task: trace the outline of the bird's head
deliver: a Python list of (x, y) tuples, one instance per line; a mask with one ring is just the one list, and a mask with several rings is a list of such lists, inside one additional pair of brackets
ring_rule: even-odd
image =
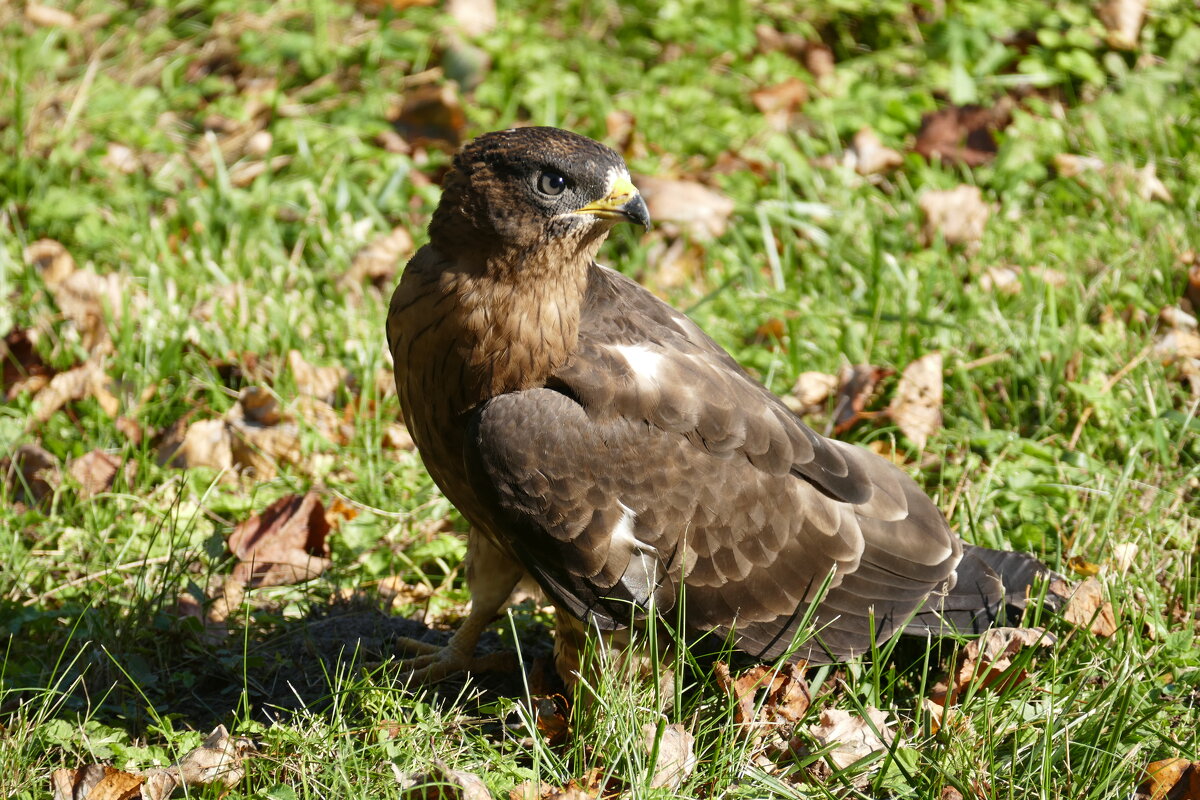
[(485, 134), (465, 146), (455, 158), (430, 228), (432, 244), (448, 254), (470, 246), (477, 254), (506, 252), (514, 255), (551, 250), (568, 258), (577, 254), (591, 257), (613, 225), (624, 220), (648, 227), (650, 223), (647, 207), (631, 180), (622, 158), (608, 147), (578, 134), (550, 127), (525, 127)]

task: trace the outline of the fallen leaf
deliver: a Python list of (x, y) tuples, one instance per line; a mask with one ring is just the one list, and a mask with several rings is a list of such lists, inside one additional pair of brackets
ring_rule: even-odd
[(891, 171), (903, 164), (903, 155), (898, 151), (886, 146), (875, 132), (867, 126), (856, 131), (847, 155), (847, 163), (851, 165), (859, 175), (867, 176)]
[(224, 420), (199, 420), (189, 425), (184, 424), (176, 425), (164, 435), (156, 453), (159, 465), (184, 469), (207, 467), (219, 470), (231, 470), (233, 466), (230, 432)]
[(1129, 572), (1133, 565), (1140, 547), (1135, 542), (1125, 542), (1113, 545), (1113, 553), (1108, 565), (1119, 574), (1123, 575)]
[(1107, 169), (1107, 164), (1097, 157), (1063, 153), (1053, 156), (1053, 162), (1056, 172), (1063, 178), (1075, 178), (1090, 172), (1102, 172)]
[(141, 787), (145, 781), (145, 777), (104, 765), (91, 764), (75, 769), (58, 769), (51, 774), (51, 785), (53, 800), (134, 800), (141, 797)]
[(685, 287), (693, 287), (697, 289), (703, 286), (702, 270), (705, 262), (706, 254), (704, 249), (698, 242), (677, 238), (665, 239), (654, 237), (646, 251), (646, 272), (643, 282), (655, 291), (679, 289)]
[(107, 384), (108, 378), (97, 361), (87, 361), (76, 367), (55, 375), (44, 388), (34, 396), (34, 412), (31, 416), (31, 422), (44, 423), (66, 404), (81, 401), (100, 387), (101, 391), (108, 391), (102, 387)]
[[(89, 497), (110, 490), (114, 484), (116, 477), (122, 470), (121, 462), (114, 456), (97, 448), (72, 461), (68, 469), (69, 474), (81, 485), (81, 493), (83, 497)], [(131, 484), (136, 468), (136, 461), (128, 460), (124, 465), (125, 482), (127, 486)]]
[(950, 106), (924, 115), (913, 150), (930, 161), (939, 160), (949, 163), (960, 163), (972, 167), (982, 166), (994, 159), (998, 151), (993, 132), (1007, 126), (1011, 118), (1007, 104), (989, 108), (976, 105)]
[(314, 397), (326, 403), (333, 403), (337, 390), (346, 384), (349, 373), (345, 367), (340, 365), (315, 366), (307, 362), (298, 350), (289, 350), (287, 359), (297, 390), (300, 394)]
[(808, 88), (805, 82), (798, 78), (793, 77), (775, 85), (758, 89), (751, 93), (751, 99), (756, 108), (765, 116), (768, 125), (776, 130), (785, 130), (789, 127), (793, 114), (808, 100)]
[(941, 353), (933, 352), (925, 355), (909, 364), (902, 373), (887, 412), (902, 433), (920, 449), (924, 449), (929, 437), (938, 431), (942, 424), (943, 382), (943, 359)]
[(874, 415), (865, 410), (867, 404), (873, 396), (879, 381), (893, 374), (892, 370), (871, 365), (847, 365), (840, 370), (837, 400), (833, 414), (834, 432), (840, 434), (848, 430), (860, 421)]
[(734, 722), (741, 727), (757, 722), (785, 722), (794, 723), (803, 718), (811, 704), (811, 693), (803, 674), (803, 666), (793, 663), (788, 663), (777, 671), (769, 665), (757, 665), (740, 674), (736, 678), (732, 677), (726, 664), (718, 661), (714, 666), (714, 673), (718, 687), (734, 699)]
[(451, 769), (441, 761), (435, 761), (434, 768), (426, 773), (415, 775), (397, 772), (396, 777), (401, 789), (400, 796), (405, 800), (492, 800), (492, 793), (478, 776), (469, 772)]
[(455, 21), (462, 32), (471, 37), (480, 37), (495, 29), (497, 22), (497, 14), (495, 0), (447, 0), (445, 8), (447, 14)]
[(1055, 637), (1038, 628), (993, 627), (987, 630), (978, 638), (969, 642), (964, 648), (944, 705), (954, 705), (957, 696), (974, 682), (977, 688), (1002, 689), (1019, 683), (1026, 679), (1027, 673), (1023, 670), (1013, 674), (1002, 680), (1002, 676), (1011, 666), (1015, 657), (1025, 649), (1037, 646), (1047, 646), (1056, 642)]
[(977, 186), (961, 185), (949, 190), (929, 190), (920, 195), (919, 206), (924, 218), (922, 230), (923, 241), (930, 246), (939, 236), (949, 245), (974, 245), (982, 239), (986, 223), (991, 212), (990, 208), (983, 200), (981, 191)]
[(817, 414), (825, 410), (829, 398), (837, 389), (839, 385), (839, 376), (813, 371), (807, 371), (800, 374), (792, 388), (785, 398), (786, 403), (790, 397), (796, 402), (789, 405), (794, 413), (800, 415)]
[(49, 239), (42, 239), (36, 241), (27, 247), (24, 252), (25, 262), (36, 269), (45, 284), (49, 287), (56, 287), (77, 269), (74, 259), (63, 245), (55, 240)]
[(27, 21), (40, 27), (72, 28), (76, 23), (76, 18), (68, 12), (60, 9), (33, 3), (25, 5), (25, 17)]
[(1107, 41), (1110, 47), (1121, 50), (1132, 50), (1136, 49), (1148, 6), (1148, 0), (1103, 0), (1097, 7), (1098, 16), (1108, 32)]
[(832, 49), (822, 42), (806, 42), (801, 60), (805, 67), (822, 86), (827, 86), (829, 80), (835, 73), (835, 61)]
[(839, 771), (875, 753), (886, 750), (894, 740), (895, 734), (890, 730), (887, 713), (872, 707), (866, 707), (867, 718), (838, 709), (823, 709), (817, 722), (808, 727), (808, 732), (816, 741), (819, 748), (830, 748), (826, 756)]
[(1197, 256), (1191, 251), (1184, 255), (1192, 257), (1189, 262), (1187, 258), (1181, 259), (1188, 268), (1188, 282), (1185, 291), (1185, 298), (1189, 303), (1193, 312), (1200, 313), (1200, 263), (1197, 263)]
[(1194, 762), (1184, 758), (1175, 757), (1152, 762), (1145, 768), (1143, 781), (1139, 788), (1139, 795), (1149, 796), (1149, 800), (1200, 800), (1200, 761)]
[(1006, 294), (1018, 294), (1021, 289), (1020, 273), (1019, 268), (1008, 266), (991, 266), (982, 275), (979, 282), (980, 287), (985, 291), (994, 291)]
[(650, 789), (662, 789), (677, 790), (696, 768), (697, 760), (693, 749), (695, 739), (682, 724), (675, 723), (664, 727), (660, 738), (658, 728), (654, 723), (647, 723), (642, 727), (643, 741), (648, 754), (654, 755), (657, 742), (657, 757), (652, 767), (653, 772), (650, 784)]
[(1075, 586), (1073, 590), (1064, 595), (1068, 600), (1062, 615), (1067, 622), (1087, 629), (1095, 635), (1106, 638), (1115, 634), (1117, 627), (1112, 605), (1104, 599), (1103, 585), (1097, 578), (1089, 577)]
[(406, 227), (396, 227), (391, 232), (379, 235), (359, 251), (355, 256), (350, 267), (338, 280), (338, 287), (361, 295), (363, 282), (367, 282), (380, 291), (389, 289), (401, 262), (414, 252), (414, 241)]
[(1198, 326), (1198, 319), (1177, 306), (1165, 306), (1160, 311), (1159, 318), (1168, 328), (1177, 329), (1196, 330)]
[(17, 447), (10, 456), (0, 461), (9, 495), (15, 502), (34, 507), (49, 498), (61, 483), (61, 474), (57, 459), (40, 445), (28, 443)]
[(107, 168), (128, 175), (133, 174), (141, 170), (142, 165), (136, 153), (128, 146), (114, 142), (109, 142), (106, 149), (106, 154), (101, 160), (101, 164)]
[(564, 744), (567, 740), (569, 732), (569, 707), (566, 698), (561, 695), (554, 695), (534, 699), (534, 706), (535, 721), (537, 730), (551, 747), (556, 747)]
[(1155, 163), (1150, 161), (1135, 173), (1134, 181), (1139, 197), (1144, 201), (1158, 200), (1165, 203), (1169, 203), (1173, 201), (1171, 193), (1157, 176)]
[(218, 725), (199, 746), (188, 753), (169, 769), (177, 772), (183, 785), (191, 787), (218, 785), (228, 789), (241, 782), (245, 776), (244, 759), (258, 750), (251, 740), (245, 737), (231, 737), (224, 725)]
[(259, 480), (270, 480), (276, 475), (279, 463), (298, 464), (301, 460), (299, 427), (279, 409), (275, 396), (261, 387), (251, 385), (241, 392), (238, 402), (226, 414), (224, 419), (229, 437), (232, 464), (242, 470), (252, 470)]
[(229, 550), (240, 560), (234, 569), (234, 579), (252, 588), (299, 583), (315, 578), (331, 564), (326, 536), (330, 529), (323, 505), (316, 491), (303, 495), (288, 495), (275, 502), (258, 514), (238, 524), (229, 536)]
[(405, 451), (411, 451), (415, 449), (415, 443), (407, 429), (402, 423), (391, 423), (385, 429), (382, 438), (381, 445), (386, 449)]
[(44, 362), (36, 349), (37, 335), (35, 331), (22, 328), (14, 328), (4, 338), (0, 345), (0, 387), (6, 400), (10, 402), (18, 396), (26, 392), (37, 392), (46, 386), (56, 372)]
[(405, 95), (402, 108), (392, 121), (392, 125), (411, 147), (434, 147), (456, 151), (463, 141), (467, 124), (466, 118), (454, 84), (445, 83), (440, 85), (427, 84), (410, 89)]
[(706, 241), (722, 235), (735, 208), (734, 202), (724, 194), (694, 181), (644, 176), (638, 176), (635, 181), (644, 198), (652, 218), (673, 236), (683, 231), (698, 241)]

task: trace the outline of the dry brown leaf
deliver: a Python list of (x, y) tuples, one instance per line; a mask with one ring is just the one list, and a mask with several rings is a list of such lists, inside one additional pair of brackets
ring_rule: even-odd
[(299, 583), (317, 577), (331, 564), (326, 536), (330, 529), (323, 505), (316, 491), (303, 495), (288, 495), (277, 501), (257, 515), (237, 525), (229, 537), (229, 549), (240, 560), (233, 571), (234, 579), (252, 588)]
[(1135, 542), (1125, 542), (1114, 545), (1112, 555), (1107, 565), (1119, 574), (1123, 575), (1129, 572), (1133, 565), (1140, 547)]
[(242, 781), (245, 775), (244, 759), (257, 751), (252, 741), (245, 737), (231, 737), (224, 725), (218, 725), (198, 747), (188, 753), (174, 765), (183, 785), (194, 787), (201, 786), (219, 785), (229, 788)]
[(839, 376), (813, 371), (808, 371), (800, 374), (788, 395), (784, 398), (786, 403), (790, 397), (795, 400), (794, 405), (789, 404), (794, 413), (799, 415), (816, 414), (824, 411), (829, 398), (839, 386)]
[(875, 132), (867, 126), (857, 131), (847, 154), (848, 161), (859, 175), (867, 176), (891, 171), (903, 164), (903, 155), (898, 151), (886, 146)]
[(978, 688), (1002, 689), (1022, 682), (1028, 675), (1023, 669), (1002, 680), (1003, 673), (1011, 667), (1014, 657), (1027, 648), (1053, 644), (1056, 638), (1039, 628), (1022, 628), (996, 627), (987, 630), (978, 638), (969, 642), (964, 648), (945, 705), (953, 705), (958, 695), (974, 682)]
[(1107, 168), (1107, 164), (1097, 157), (1063, 153), (1053, 156), (1053, 162), (1056, 172), (1063, 178), (1074, 178), (1089, 172), (1104, 172)]
[(895, 734), (890, 730), (887, 713), (872, 707), (866, 707), (867, 718), (838, 709), (826, 709), (821, 712), (818, 722), (809, 726), (808, 732), (817, 742), (820, 748), (831, 747), (825, 757), (831, 760), (836, 769), (841, 770), (874, 753), (886, 750), (894, 740)]
[(1200, 761), (1194, 762), (1184, 758), (1169, 758), (1147, 764), (1142, 783), (1139, 788), (1139, 794), (1149, 796), (1149, 800), (1200, 800)]
[(17, 447), (10, 457), (0, 460), (0, 468), (3, 472), (8, 492), (15, 502), (29, 506), (37, 505), (49, 498), (61, 483), (61, 474), (57, 459), (40, 445), (28, 443)]
[(334, 401), (338, 389), (346, 383), (350, 372), (342, 365), (315, 366), (307, 362), (298, 350), (293, 349), (288, 352), (288, 365), (299, 393), (303, 395), (308, 395), (330, 404)]
[(26, 392), (37, 392), (46, 386), (56, 372), (43, 361), (36, 348), (38, 337), (36, 331), (22, 328), (14, 328), (4, 338), (0, 345), (0, 387), (5, 399), (10, 402), (18, 396)]
[(298, 425), (280, 410), (275, 396), (261, 387), (251, 386), (243, 390), (237, 403), (227, 413), (224, 421), (228, 431), (232, 464), (243, 470), (252, 470), (259, 480), (270, 480), (276, 475), (279, 463), (296, 464), (301, 462), (300, 433)]
[[(767, 665), (757, 665), (742, 673), (735, 678), (731, 676), (727, 665), (718, 661), (713, 667), (718, 687), (734, 698), (734, 722), (740, 726), (758, 722), (797, 722), (806, 714), (811, 703), (811, 693), (803, 674), (803, 665), (788, 663), (778, 671)], [(764, 692), (760, 707), (758, 696)]]
[(725, 195), (698, 182), (648, 176), (638, 176), (635, 181), (644, 198), (652, 218), (672, 236), (684, 231), (697, 241), (706, 241), (722, 235), (735, 208), (734, 202)]
[(90, 396), (96, 399), (102, 410), (111, 417), (117, 417), (121, 404), (108, 388), (111, 382), (98, 360), (92, 359), (74, 368), (54, 375), (44, 387), (38, 391), (33, 400), (33, 413), (29, 425), (45, 423), (59, 410), (69, 403), (78, 401)]
[(939, 800), (963, 800), (963, 795), (955, 788), (951, 786), (944, 786), (939, 796)]
[(495, 0), (446, 0), (446, 13), (455, 21), (462, 32), (471, 37), (480, 37), (495, 29), (497, 22), (497, 14)]
[(392, 121), (394, 128), (405, 140), (410, 147), (439, 148), (455, 151), (462, 144), (466, 130), (467, 122), (455, 85), (447, 83), (440, 85), (426, 84), (409, 90), (405, 95), (402, 108)]
[(1200, 313), (1200, 263), (1196, 263), (1197, 257), (1193, 251), (1187, 251), (1181, 260), (1188, 269), (1188, 281), (1185, 291), (1185, 298), (1194, 312)]
[(566, 743), (569, 733), (569, 707), (567, 699), (561, 695), (556, 694), (549, 696), (541, 697), (534, 699), (534, 710), (536, 729), (551, 747), (556, 747)]
[[(116, 477), (122, 470), (121, 462), (114, 456), (97, 448), (70, 462), (68, 472), (81, 486), (82, 497), (89, 497), (110, 490), (114, 484)], [(131, 484), (136, 468), (136, 461), (128, 460), (124, 465), (125, 482), (127, 486)]]
[(24, 252), (25, 262), (36, 269), (45, 284), (49, 287), (57, 286), (77, 269), (74, 259), (62, 244), (52, 239), (41, 239), (28, 246)]
[(678, 723), (665, 726), (659, 738), (657, 725), (647, 723), (642, 727), (643, 741), (649, 755), (654, 755), (657, 739), (657, 757), (653, 766), (653, 773), (649, 788), (677, 790), (696, 768), (697, 760), (694, 751), (694, 738), (683, 725)]
[(1081, 582), (1070, 592), (1066, 607), (1062, 614), (1064, 619), (1072, 624), (1086, 628), (1095, 635), (1106, 638), (1115, 634), (1117, 627), (1113, 607), (1104, 597), (1103, 585), (1097, 578), (1089, 577)]
[(382, 438), (381, 445), (386, 449), (405, 451), (411, 451), (415, 449), (415, 443), (407, 429), (402, 423), (391, 423), (385, 429)]
[(25, 17), (27, 21), (40, 27), (72, 28), (76, 23), (76, 18), (68, 12), (60, 9), (34, 3), (25, 5)]
[(144, 776), (138, 775), (104, 765), (92, 764), (75, 769), (56, 769), (51, 776), (51, 785), (53, 800), (134, 800), (141, 796), (141, 788), (145, 780)]
[(839, 434), (848, 430), (860, 421), (875, 415), (866, 411), (866, 406), (872, 397), (879, 381), (893, 374), (892, 370), (871, 365), (847, 365), (840, 370), (837, 400), (833, 415), (834, 432)]
[(225, 420), (199, 420), (189, 425), (177, 424), (164, 437), (158, 448), (157, 460), (160, 465), (185, 469), (208, 467), (219, 470), (229, 470), (233, 469), (232, 440)]
[(979, 285), (985, 291), (1016, 295), (1021, 291), (1020, 268), (1009, 266), (990, 266), (980, 278)]
[(808, 98), (808, 88), (803, 80), (793, 77), (773, 86), (765, 87), (752, 92), (751, 99), (755, 106), (766, 118), (768, 125), (777, 130), (786, 130), (790, 125), (792, 115), (802, 107)]
[(1154, 162), (1149, 162), (1134, 173), (1134, 184), (1141, 199), (1147, 202), (1154, 200), (1158, 200), (1165, 203), (1173, 202), (1173, 196), (1156, 174), (1156, 166)]
[(927, 354), (909, 364), (901, 375), (887, 413), (896, 423), (901, 432), (920, 449), (924, 448), (929, 438), (941, 428), (943, 396), (943, 358), (939, 352)]
[(987, 108), (976, 105), (946, 107), (924, 115), (914, 148), (916, 152), (930, 161), (937, 159), (950, 163), (961, 163), (975, 168), (993, 160), (999, 149), (992, 132), (1006, 127), (1011, 118), (1007, 105), (1002, 104), (994, 108)]
[(389, 289), (401, 262), (412, 254), (415, 246), (413, 238), (405, 227), (396, 227), (391, 232), (379, 235), (359, 251), (355, 256), (350, 267), (338, 280), (338, 287), (361, 295), (363, 282), (368, 282), (378, 290), (383, 291)]
[(436, 761), (433, 769), (426, 773), (413, 776), (403, 773), (397, 773), (396, 777), (401, 789), (400, 796), (405, 800), (492, 800), (492, 793), (478, 776), (469, 772), (452, 769), (440, 761)]
[(921, 195), (919, 205), (923, 218), (922, 236), (926, 245), (931, 245), (940, 236), (949, 245), (973, 245), (981, 241), (991, 209), (984, 201), (980, 190), (977, 186), (962, 185), (949, 190), (928, 190)]
[(1123, 50), (1133, 50), (1137, 48), (1139, 36), (1148, 6), (1148, 0), (1102, 0), (1097, 9), (1098, 16), (1108, 32), (1107, 41), (1111, 48)]
[(136, 153), (128, 146), (114, 142), (109, 142), (106, 149), (106, 154), (101, 160), (101, 164), (107, 168), (128, 175), (134, 174), (141, 170), (141, 162)]
[(112, 347), (106, 319), (118, 320), (124, 315), (126, 303), (131, 303), (136, 307), (137, 296), (131, 294), (124, 277), (115, 273), (101, 275), (89, 270), (77, 270), (69, 275), (60, 283), (50, 288), (56, 304), (64, 317), (73, 323), (80, 332), (83, 347), (91, 352), (109, 351)]
[(1165, 306), (1160, 311), (1159, 318), (1168, 328), (1179, 329), (1196, 330), (1200, 323), (1195, 316), (1186, 312), (1178, 306)]

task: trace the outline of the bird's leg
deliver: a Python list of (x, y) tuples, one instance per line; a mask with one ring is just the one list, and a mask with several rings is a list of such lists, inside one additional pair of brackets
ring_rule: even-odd
[(434, 682), (461, 670), (486, 669), (489, 665), (487, 658), (476, 659), (474, 653), (477, 642), (485, 628), (505, 605), (524, 572), (523, 568), (495, 546), (483, 535), (472, 529), (468, 537), (467, 580), (471, 593), (471, 609), (447, 644), (440, 646), (409, 639), (399, 639), (396, 648), (416, 656), (402, 662), (409, 683)]

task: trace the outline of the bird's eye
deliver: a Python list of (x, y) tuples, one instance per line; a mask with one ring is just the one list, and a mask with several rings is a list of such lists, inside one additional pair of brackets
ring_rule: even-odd
[(556, 196), (562, 193), (566, 187), (567, 181), (563, 175), (551, 170), (546, 170), (539, 175), (537, 185), (538, 190), (542, 193), (549, 196)]

